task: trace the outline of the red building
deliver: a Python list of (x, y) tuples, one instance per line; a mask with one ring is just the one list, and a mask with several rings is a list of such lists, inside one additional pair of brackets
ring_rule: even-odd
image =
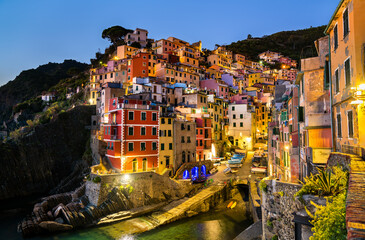
[(104, 139), (107, 143), (107, 154), (106, 154), (114, 168), (121, 170), (121, 172), (131, 172), (150, 171), (158, 168), (158, 156), (159, 152), (158, 148), (159, 144), (159, 106), (151, 106), (151, 102), (142, 100), (119, 98), (110, 98), (108, 117), (108, 124), (104, 124)]
[(132, 82), (133, 78), (136, 77), (144, 78), (149, 76), (148, 68), (149, 62), (149, 53), (139, 53), (134, 56), (133, 57), (132, 59), (128, 60), (127, 73), (128, 78), (128, 82)]
[(212, 140), (211, 119), (212, 118), (197, 118), (195, 119), (196, 125), (196, 150), (197, 160), (200, 161), (211, 159), (211, 150), (210, 152), (212, 141)]

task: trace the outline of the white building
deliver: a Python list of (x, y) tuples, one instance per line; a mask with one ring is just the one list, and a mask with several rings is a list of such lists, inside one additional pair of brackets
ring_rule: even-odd
[(253, 146), (254, 136), (254, 129), (256, 129), (251, 126), (255, 126), (254, 108), (247, 104), (237, 104), (233, 103), (229, 104), (228, 111), (229, 120), (228, 139), (232, 141), (233, 139), (233, 144), (238, 147), (242, 149), (252, 150)]

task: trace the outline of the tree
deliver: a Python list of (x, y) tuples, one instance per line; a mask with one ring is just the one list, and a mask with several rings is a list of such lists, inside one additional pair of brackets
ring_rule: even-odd
[(248, 34), (247, 39), (252, 39), (252, 35), (250, 34)]
[(137, 48), (141, 48), (141, 44), (138, 42), (134, 42), (129, 46)]
[(116, 44), (121, 41), (122, 41), (124, 36), (128, 33), (133, 32), (132, 30), (123, 28), (124, 27), (118, 26), (113, 26), (109, 28), (103, 30), (102, 34), (102, 38), (104, 39), (108, 39), (111, 43)]
[(153, 43), (149, 42), (146, 44), (146, 48), (151, 49), (152, 48), (152, 44)]

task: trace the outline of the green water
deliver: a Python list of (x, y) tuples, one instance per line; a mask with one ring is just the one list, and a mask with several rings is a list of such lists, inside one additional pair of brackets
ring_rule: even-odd
[[(118, 230), (118, 226), (121, 227), (121, 223), (117, 223), (106, 226), (93, 228), (83, 229), (50, 236), (31, 238), (31, 240), (64, 240), (85, 239), (110, 240), (114, 239), (121, 240), (154, 240), (158, 239), (167, 240), (171, 239), (182, 240), (193, 240), (197, 239), (202, 240), (204, 239), (209, 240), (231, 240), (250, 225), (252, 222), (246, 218), (246, 212), (239, 208), (231, 209), (220, 208), (222, 210), (213, 210), (209, 212), (175, 222), (135, 236), (125, 235)], [(16, 232), (16, 225), (20, 218), (18, 217), (11, 217), (13, 218), (0, 219), (0, 239), (10, 239), (21, 240), (22, 238), (20, 234)]]

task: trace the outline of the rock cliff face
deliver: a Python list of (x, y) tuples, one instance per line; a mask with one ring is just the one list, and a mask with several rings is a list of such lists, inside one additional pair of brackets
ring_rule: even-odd
[(78, 106), (59, 115), (48, 124), (36, 126), (34, 130), (26, 136), (19, 139), (15, 142), (0, 143), (0, 174), (1, 178), (0, 187), (0, 201), (5, 201), (11, 199), (20, 199), (20, 197), (37, 196), (47, 195), (53, 189), (52, 193), (62, 192), (72, 190), (81, 185), (82, 172), (88, 170), (88, 163), (82, 159), (90, 137), (90, 129), (91, 115), (95, 114), (95, 106)]

